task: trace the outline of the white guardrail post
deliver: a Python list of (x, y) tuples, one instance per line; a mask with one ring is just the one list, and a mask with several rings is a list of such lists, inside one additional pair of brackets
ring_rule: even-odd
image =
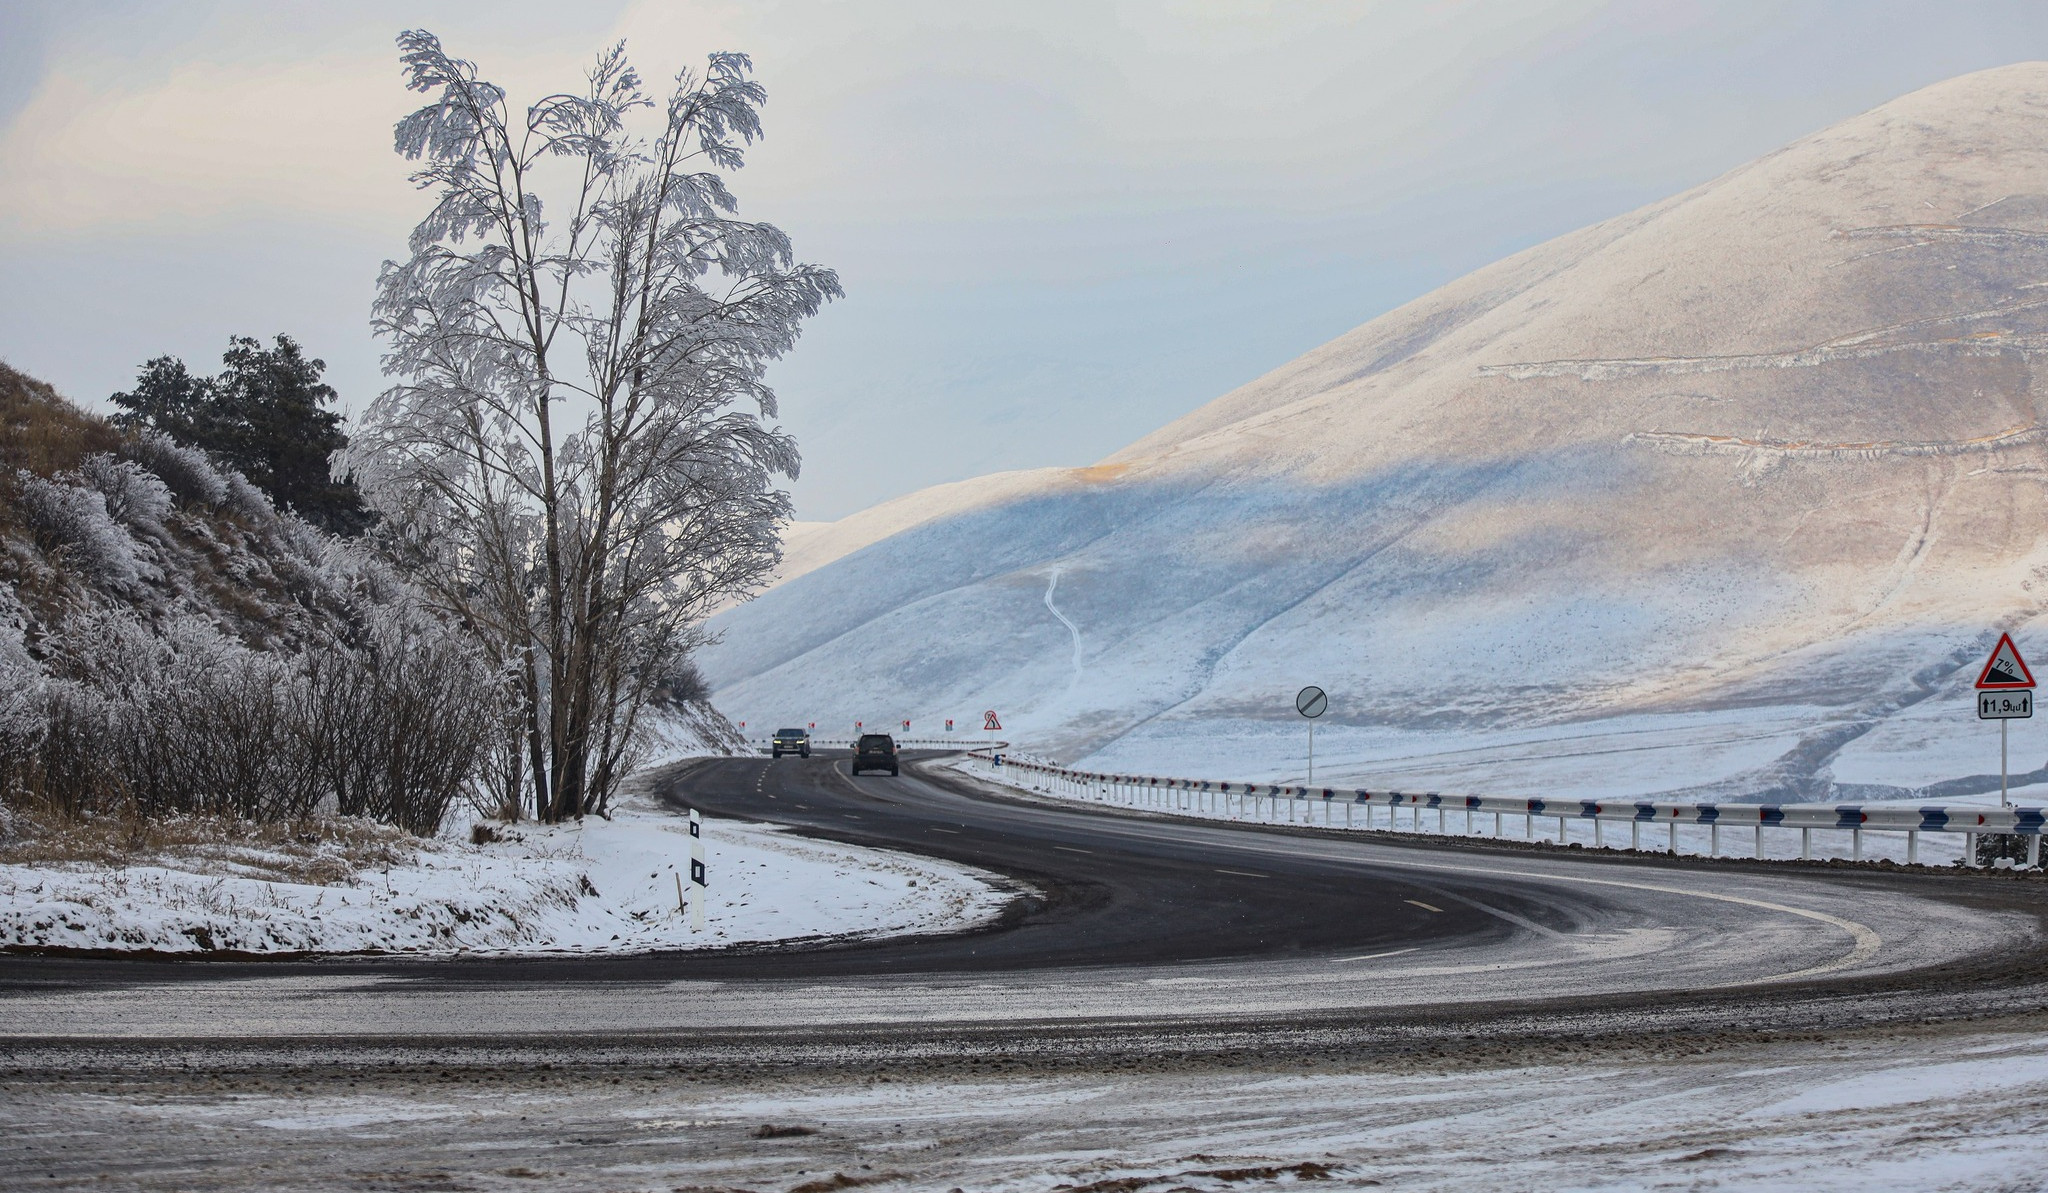
[[(1978, 839), (1983, 834), (2021, 835), (2027, 841), (2025, 868), (2041, 866), (2040, 838), (2048, 821), (2048, 808), (2036, 806), (1988, 807), (1893, 803), (1858, 805), (1786, 804), (1699, 804), (1636, 800), (1567, 800), (1302, 787), (1087, 772), (1006, 756), (1003, 767), (1023, 783), (1059, 796), (1192, 815), (1278, 825), (1284, 812), (1286, 823), (1317, 825), (1316, 805), (1322, 805), (1320, 827), (1339, 828), (1334, 804), (1345, 804), (1341, 828), (1422, 834), (1425, 810), (1434, 810), (1437, 835), (1450, 835), (1447, 814), (1453, 802), (1465, 812), (1460, 831), (1466, 837), (1478, 836), (1479, 814), (1493, 813), (1492, 836), (1503, 838), (1509, 814), (1522, 817), (1522, 838), (1533, 842), (1538, 818), (1555, 817), (1557, 845), (1570, 844), (1572, 821), (1589, 821), (1593, 848), (1609, 848), (1605, 826), (1616, 821), (1629, 823), (1628, 850), (1644, 850), (1643, 825), (1664, 822), (1668, 831), (1648, 848), (1672, 855), (1681, 853), (1681, 825), (1706, 828), (1706, 855), (1723, 856), (1723, 826), (1748, 826), (1753, 830), (1752, 857), (1766, 858), (1766, 829), (1798, 829), (1800, 859), (1814, 858), (1816, 829), (1847, 832), (1850, 859), (1864, 860), (1872, 832), (1904, 837), (1906, 865), (1919, 865), (1923, 832), (1962, 837), (1962, 865), (1976, 868)], [(960, 742), (919, 740), (900, 744), (923, 747), (960, 747)], [(985, 759), (1009, 747), (1002, 743), (968, 751)], [(1376, 806), (1388, 809), (1384, 829), (1377, 820)]]

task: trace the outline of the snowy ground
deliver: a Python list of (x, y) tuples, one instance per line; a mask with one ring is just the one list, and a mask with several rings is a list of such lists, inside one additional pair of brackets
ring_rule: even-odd
[[(1135, 806), (1197, 818), (1275, 823), (1298, 823), (1340, 829), (1371, 829), (1480, 838), (1558, 842), (1558, 818), (1466, 813), (1461, 807), (1430, 810), (1372, 808), (1371, 812), (1340, 800), (1253, 799), (1162, 789), (1140, 792)], [(1784, 860), (1799, 859), (1805, 846), (1799, 829), (1766, 828), (1761, 835), (1761, 854), (1753, 827), (1724, 825), (1717, 842), (1711, 826), (1678, 825), (1675, 844), (1681, 854)], [(1050, 776), (1012, 766), (999, 768), (971, 756), (950, 764), (964, 774), (1036, 796), (1089, 803), (1122, 804), (1128, 797), (1117, 791), (1054, 781)], [(1567, 818), (1564, 842), (1587, 848), (1666, 850), (1672, 841), (1669, 824), (1641, 826)], [(1921, 866), (1954, 866), (1962, 860), (1965, 839), (1962, 833), (1921, 832), (1916, 859)], [(1905, 833), (1869, 830), (1862, 834), (1860, 861), (1907, 864), (1908, 846)], [(1813, 859), (1850, 859), (1857, 854), (1851, 830), (1815, 829), (1810, 832)], [(2013, 789), (2015, 798), (2036, 806), (2048, 796), (2048, 785)], [(1198, 772), (1155, 771), (1160, 777), (1218, 778)], [(1955, 806), (1997, 804), (1995, 798), (1943, 801)]]
[(875, 936), (957, 929), (995, 915), (1011, 895), (968, 867), (798, 837), (774, 827), (708, 819), (703, 829), (709, 882), (705, 930), (694, 934), (679, 909), (678, 874), (687, 890), (689, 840), (683, 819), (634, 797), (612, 818), (558, 826), (496, 826), (505, 839), (476, 846), (465, 837), (421, 842), (397, 862), (330, 883), (278, 880), (255, 867), (169, 856), (129, 865), (84, 864), (0, 865), (0, 946), (195, 952), (209, 949), (256, 953), (528, 954), (665, 950), (817, 937)]
[[(1320, 724), (1314, 736), (1314, 777), (1318, 784), (1598, 799), (1659, 795), (1755, 772), (1841, 719), (1838, 710), (1769, 706), (1700, 712), (1624, 717), (1528, 728), (1437, 732), (1393, 727)], [(1269, 783), (1304, 783), (1309, 767), (1307, 722), (1246, 721), (1203, 724), (1162, 720), (1072, 764), (1090, 770)], [(1972, 704), (1943, 699), (1904, 710), (1843, 745), (1827, 766), (1836, 783), (1898, 788), (1897, 795), (1962, 776), (1986, 776), (1994, 804), (2001, 736), (1996, 722), (1978, 721)], [(2017, 776), (2041, 767), (2048, 756), (2048, 720), (2016, 720), (2010, 727), (2010, 772)]]
[(2022, 1019), (1966, 1027), (1847, 1032), (1835, 1038), (1762, 1042), (1681, 1037), (1635, 1041), (1458, 1041), (1404, 1055), (1365, 1059), (1298, 1051), (1191, 1060), (1140, 1057), (1085, 1067), (1004, 1054), (933, 1069), (878, 1058), (822, 1067), (699, 1070), (689, 1054), (597, 1056), (506, 1064), (454, 1055), (339, 1057), (331, 1067), (207, 1067), (199, 1055), (106, 1070), (84, 1056), (17, 1054), (0, 1077), (0, 1166), (56, 1187), (188, 1188), (198, 1170), (215, 1187), (548, 1189), (1036, 1190), (1154, 1193), (1277, 1187), (1467, 1189), (2021, 1190), (2048, 1184), (2048, 1060), (2038, 1047), (2043, 1021)]

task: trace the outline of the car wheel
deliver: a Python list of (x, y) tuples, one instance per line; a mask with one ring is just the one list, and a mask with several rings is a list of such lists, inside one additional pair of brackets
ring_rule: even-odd
[(901, 775), (899, 769), (892, 767), (890, 773), (892, 777)]

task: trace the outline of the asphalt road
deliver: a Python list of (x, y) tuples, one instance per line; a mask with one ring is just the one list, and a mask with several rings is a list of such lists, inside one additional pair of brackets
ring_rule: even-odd
[(810, 758), (710, 760), (688, 767), (660, 788), (665, 798), (719, 815), (778, 821), (815, 835), (945, 857), (999, 874), (1018, 894), (1002, 921), (957, 934), (790, 949), (763, 948), (610, 958), (235, 963), (0, 956), (0, 1040), (510, 1040), (557, 1035), (566, 1016), (594, 1039), (819, 1032), (854, 1041), (948, 1029), (1096, 1034), (1101, 1038), (1235, 1030), (1231, 1025), (1407, 1024), (1608, 1013), (1639, 1026), (1645, 1014), (1763, 1022), (1772, 1006), (1786, 1023), (2008, 1011), (2040, 1005), (2041, 883), (1587, 855), (1315, 830), (1234, 826), (1028, 800), (921, 759), (898, 776), (847, 776), (844, 755)]

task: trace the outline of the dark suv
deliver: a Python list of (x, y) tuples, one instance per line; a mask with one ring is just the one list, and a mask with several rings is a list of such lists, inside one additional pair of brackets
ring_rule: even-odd
[(785, 753), (795, 753), (807, 759), (811, 754), (809, 732), (800, 728), (785, 728), (776, 731), (771, 742), (772, 757), (779, 758)]
[(886, 770), (892, 775), (900, 774), (896, 745), (889, 734), (864, 734), (858, 740), (851, 763), (851, 774), (858, 775), (864, 770)]

